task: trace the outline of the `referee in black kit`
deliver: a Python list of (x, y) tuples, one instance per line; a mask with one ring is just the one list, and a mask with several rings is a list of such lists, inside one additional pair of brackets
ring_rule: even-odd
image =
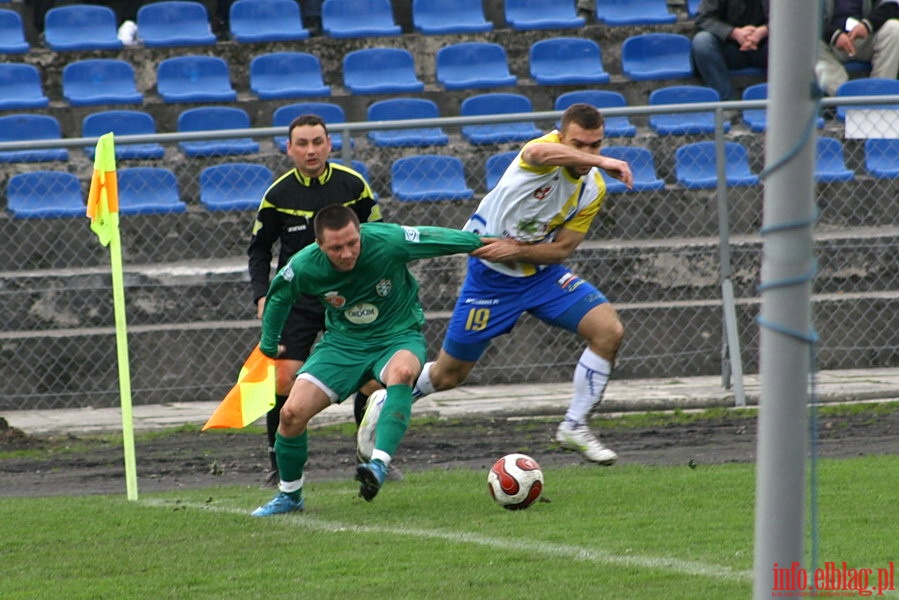
[[(350, 168), (327, 161), (332, 147), (327, 125), (318, 115), (308, 114), (298, 116), (288, 126), (287, 154), (296, 166), (278, 178), (265, 192), (257, 213), (248, 250), (250, 278), (254, 303), (257, 308), (257, 316), (261, 319), (270, 282), (272, 251), (276, 242), (280, 242), (277, 270), (285, 265), (293, 254), (315, 241), (313, 220), (318, 210), (328, 205), (341, 204), (352, 208), (361, 222), (382, 221), (381, 211), (368, 184), (360, 174)], [(270, 469), (266, 478), (266, 485), (278, 486), (277, 462), (273, 448), (275, 436), (279, 423), (279, 412), (288, 395), (298, 370), (307, 358), (318, 335), (324, 328), (324, 309), (318, 300), (304, 295), (295, 304), (284, 327), (280, 343), (286, 348), (276, 362), (277, 377), (275, 406), (267, 415), (267, 432), (269, 445)], [(361, 417), (369, 394), (378, 386), (373, 380), (357, 393), (354, 404), (357, 424)]]

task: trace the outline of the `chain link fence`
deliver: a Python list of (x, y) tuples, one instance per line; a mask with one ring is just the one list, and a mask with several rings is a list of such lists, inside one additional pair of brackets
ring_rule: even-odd
[[(616, 378), (693, 376), (728, 373), (721, 289), (724, 274), (734, 286), (743, 371), (758, 371), (758, 293), (763, 193), (764, 135), (743, 122), (743, 110), (765, 106), (759, 102), (607, 109), (606, 116), (627, 117), (637, 130), (633, 136), (607, 136), (603, 152), (628, 157), (639, 174), (638, 191), (611, 190), (584, 243), (567, 264), (604, 291), (619, 311), (627, 331), (616, 372)], [(285, 128), (120, 137), (117, 141), (123, 208), (121, 222), (132, 390), (134, 404), (219, 400), (235, 380), (240, 366), (258, 340), (259, 326), (251, 300), (245, 253), (259, 196), (272, 179), (293, 167), (276, 139), (287, 134)], [(30, 143), (28, 149), (66, 148), (69, 160), (2, 164), (5, 215), (0, 216), (5, 247), (0, 284), (3, 329), (0, 333), (0, 409), (118, 405), (118, 382), (109, 256), (90, 231), (82, 210), (94, 164), (89, 154), (94, 138)], [(816, 231), (819, 272), (814, 285), (815, 326), (821, 336), (817, 364), (820, 369), (899, 366), (899, 243), (898, 127), (888, 112), (874, 112), (869, 128), (886, 139), (850, 138), (859, 127), (857, 114), (846, 122), (836, 114), (835, 100), (827, 100), (818, 136), (836, 141), (819, 154), (830, 162), (820, 173), (817, 194), (820, 216)], [(333, 125), (342, 142), (332, 157), (362, 170), (381, 203), (386, 221), (460, 227), (524, 140), (555, 127), (559, 111), (523, 114)], [(583, 346), (578, 337), (526, 316), (513, 333), (496, 340), (468, 381), (475, 384), (567, 381)], [(431, 356), (436, 355), (464, 273), (464, 256), (426, 260), (412, 266), (420, 280)], [(46, 171), (70, 174), (76, 179), (77, 215), (36, 218), (14, 214), (14, 192), (37, 206), (72, 182), (44, 190), (14, 177)], [(423, 134), (437, 130), (446, 137), (432, 145), (380, 145), (370, 133), (391, 130)], [(663, 134), (652, 119), (661, 112), (676, 115), (675, 124), (704, 115), (712, 125), (701, 132)], [(718, 187), (716, 142), (724, 144), (728, 185)], [(162, 158), (127, 158), (129, 152), (156, 143), (163, 149)], [(414, 159), (402, 163), (415, 189), (398, 190), (400, 159)], [(21, 149), (17, 144), (0, 144), (0, 154)], [(452, 159), (415, 162), (421, 155)], [(721, 205), (726, 206), (726, 219), (718, 220)], [(444, 186), (435, 192), (423, 184)]]

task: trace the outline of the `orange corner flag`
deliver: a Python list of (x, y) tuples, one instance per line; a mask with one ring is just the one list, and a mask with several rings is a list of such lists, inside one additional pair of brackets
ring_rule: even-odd
[(115, 155), (113, 133), (110, 132), (100, 137), (96, 146), (94, 169), (90, 186), (86, 212), (91, 221), (90, 227), (97, 235), (102, 245), (107, 246), (113, 238), (114, 232), (118, 229), (119, 217)]
[(262, 354), (257, 344), (241, 369), (237, 384), (231, 389), (204, 426), (202, 430), (214, 428), (242, 428), (254, 422), (275, 406), (275, 360)]

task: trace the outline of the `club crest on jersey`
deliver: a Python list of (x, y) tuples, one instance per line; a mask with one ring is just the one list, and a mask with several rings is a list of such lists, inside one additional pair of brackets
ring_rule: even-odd
[(346, 298), (342, 296), (336, 291), (329, 291), (324, 294), (323, 298), (325, 302), (332, 306), (336, 308), (342, 308), (346, 303)]
[(388, 279), (381, 279), (376, 285), (375, 289), (377, 294), (382, 297), (386, 297), (390, 294), (392, 287), (392, 282)]
[(294, 273), (290, 264), (288, 263), (281, 271), (281, 277), (286, 281), (290, 281), (294, 278)]
[(536, 189), (533, 195), (537, 200), (542, 200), (548, 195), (552, 188), (552, 186), (546, 186)]

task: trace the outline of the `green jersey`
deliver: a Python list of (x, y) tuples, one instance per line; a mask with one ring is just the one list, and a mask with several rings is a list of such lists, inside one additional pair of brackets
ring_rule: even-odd
[(268, 356), (276, 356), (280, 334), (290, 309), (301, 294), (315, 296), (326, 308), (326, 335), (356, 349), (367, 342), (382, 343), (398, 333), (411, 330), (420, 331), (424, 322), (424, 314), (418, 296), (419, 285), (407, 267), (407, 263), (419, 259), (469, 252), (481, 246), (480, 237), (474, 233), (432, 226), (411, 227), (388, 223), (362, 223), (361, 228), (361, 250), (355, 267), (350, 271), (337, 271), (317, 244), (311, 244), (295, 254), (274, 278), (269, 288), (262, 322), (261, 351)]

